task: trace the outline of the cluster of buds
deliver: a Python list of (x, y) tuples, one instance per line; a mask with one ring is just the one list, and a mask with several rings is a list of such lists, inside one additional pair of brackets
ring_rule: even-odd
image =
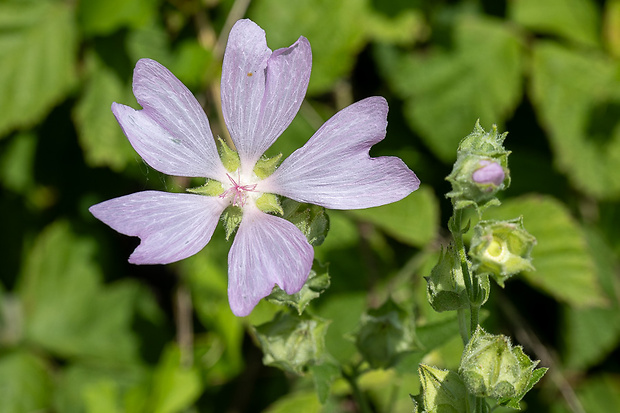
[(472, 133), (463, 139), (459, 145), (456, 162), (450, 175), (446, 178), (452, 185), (452, 190), (446, 196), (452, 198), (456, 209), (460, 209), (473, 206), (480, 212), (488, 206), (500, 204), (495, 196), (497, 192), (508, 187), (510, 183), (510, 177), (507, 158), (510, 152), (503, 147), (503, 141), (508, 133), (498, 134), (495, 124), (490, 132), (485, 132), (477, 121)]

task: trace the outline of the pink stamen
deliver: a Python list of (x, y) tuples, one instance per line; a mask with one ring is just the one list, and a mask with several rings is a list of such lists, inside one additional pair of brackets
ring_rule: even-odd
[[(220, 195), (218, 196), (221, 198), (225, 198), (234, 192), (232, 203), (233, 206), (238, 206), (243, 207), (247, 200), (247, 196), (246, 192), (253, 192), (258, 184), (244, 185), (239, 185), (228, 173), (227, 175), (233, 186), (229, 188)], [(240, 183), (240, 177), (238, 174), (238, 179)]]

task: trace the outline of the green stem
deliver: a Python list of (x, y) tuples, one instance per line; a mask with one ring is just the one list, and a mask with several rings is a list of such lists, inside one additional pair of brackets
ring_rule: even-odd
[(465, 309), (458, 309), (457, 314), (459, 325), (459, 329), (462, 340), (464, 345), (468, 343), (470, 336), (470, 324), (468, 324), (467, 315)]
[(358, 374), (358, 370), (354, 368), (354, 370), (351, 374), (347, 374), (344, 370), (342, 373), (343, 377), (349, 384), (352, 390), (352, 394), (358, 406), (361, 413), (373, 413), (364, 394), (359, 387), (357, 382)]

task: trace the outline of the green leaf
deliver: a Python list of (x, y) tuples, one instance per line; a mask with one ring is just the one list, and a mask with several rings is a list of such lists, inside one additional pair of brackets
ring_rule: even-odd
[(327, 265), (322, 265), (315, 260), (309, 276), (306, 282), (300, 291), (294, 294), (289, 295), (277, 286), (275, 287), (273, 292), (266, 298), (272, 302), (282, 305), (287, 305), (295, 309), (300, 316), (308, 304), (314, 299), (319, 297), (330, 285), (330, 279)]
[(267, 408), (263, 413), (288, 413), (292, 412), (301, 413), (318, 413), (322, 411), (322, 407), (314, 392), (297, 392), (295, 393), (291, 393), (284, 396)]
[(78, 2), (77, 17), (81, 30), (88, 35), (104, 35), (109, 34), (122, 27), (131, 27), (135, 28), (143, 26), (153, 18), (158, 11), (158, 0), (89, 0)]
[(594, 1), (590, 0), (520, 0), (509, 2), (509, 15), (512, 20), (535, 32), (556, 35), (577, 42), (593, 46), (600, 45), (599, 34), (600, 29), (599, 12)]
[[(57, 374), (54, 391), (53, 411), (68, 413), (96, 413), (98, 409), (108, 408), (107, 412), (121, 411), (127, 413), (140, 413), (144, 410), (137, 410), (132, 404), (138, 402), (143, 409), (148, 393), (150, 373), (145, 367), (134, 364), (126, 364), (122, 366), (96, 366), (89, 363), (77, 363), (66, 366)], [(126, 406), (124, 410), (119, 406)]]
[(437, 156), (446, 161), (455, 159), (456, 149), (461, 138), (479, 118), (484, 125), (500, 124), (513, 112), (520, 100), (522, 91), (521, 78), (523, 54), (521, 40), (509, 26), (495, 19), (468, 16), (459, 19), (454, 28), (452, 50), (427, 50), (411, 55), (402, 54), (386, 47), (378, 48), (375, 58), (393, 90), (406, 100), (404, 110), (406, 119), (414, 130), (418, 131), (426, 144)]
[(67, 3), (55, 1), (23, 1), (11, 0), (0, 2), (0, 53), (2, 60), (0, 67), (0, 114), (0, 137), (15, 128), (27, 127), (39, 121), (49, 112), (51, 108), (62, 100), (73, 85), (75, 77), (74, 62), (76, 54), (76, 36), (71, 8)]
[(568, 176), (574, 186), (588, 195), (600, 198), (612, 198), (620, 196), (620, 176), (617, 172), (617, 166), (620, 161), (620, 85), (617, 74), (620, 69), (620, 64), (601, 54), (581, 52), (563, 47), (550, 42), (540, 42), (533, 48), (531, 95), (539, 117), (548, 134), (558, 167)]
[(170, 345), (164, 353), (156, 369), (153, 380), (153, 389), (149, 399), (149, 408), (145, 411), (151, 411), (155, 413), (171, 413), (180, 412), (191, 406), (199, 397), (203, 389), (198, 369), (194, 367), (184, 367), (181, 360), (181, 350), (175, 345)]
[[(93, 258), (97, 249), (94, 239), (75, 235), (66, 221), (58, 221), (44, 229), (27, 255), (17, 289), (23, 305), (26, 340), (62, 357), (89, 357), (106, 360), (110, 363), (126, 363), (136, 361), (140, 342), (131, 328), (139, 306), (153, 300), (147, 290), (130, 281), (118, 282), (109, 286), (102, 286), (100, 268)], [(157, 306), (151, 305), (151, 309), (156, 310), (151, 321), (158, 325)]]
[(331, 362), (323, 362), (325, 363), (310, 366), (309, 370), (312, 373), (317, 395), (321, 403), (324, 404), (329, 396), (332, 384), (336, 378), (340, 377), (340, 368), (335, 364)]
[(116, 120), (111, 110), (112, 101), (127, 104), (135, 100), (131, 94), (131, 89), (129, 85), (122, 81), (114, 70), (104, 64), (96, 54), (91, 52), (86, 55), (86, 68), (87, 78), (82, 94), (74, 107), (73, 116), (78, 134), (78, 138), (87, 162), (89, 166), (94, 167), (107, 166), (116, 171), (121, 171), (131, 162), (135, 162), (139, 157), (133, 149)]
[(563, 319), (561, 331), (563, 336), (563, 359), (567, 368), (575, 370), (584, 370), (599, 363), (611, 352), (615, 349), (620, 341), (620, 302), (616, 286), (617, 280), (617, 259), (614, 253), (597, 234), (591, 230), (586, 232), (588, 243), (592, 253), (601, 285), (611, 302), (608, 307), (600, 308), (575, 308), (568, 306), (563, 307)]
[[(291, 45), (300, 36), (306, 37), (310, 42), (314, 51), (312, 70), (308, 93), (314, 94), (327, 92), (339, 78), (346, 76), (352, 69), (357, 54), (362, 48), (365, 42), (365, 33), (364, 24), (366, 0), (343, 0), (335, 2), (331, 0), (300, 0), (289, 2), (283, 7), (281, 0), (265, 0), (253, 3), (248, 16), (266, 31), (270, 48), (274, 49)], [(326, 26), (333, 29), (325, 30)]]
[(337, 360), (343, 364), (347, 363), (357, 352), (354, 341), (352, 338), (356, 328), (358, 327), (360, 318), (365, 309), (366, 299), (366, 292), (350, 292), (352, 293), (333, 295), (324, 301), (322, 306), (317, 311), (320, 316), (332, 321), (326, 335), (325, 339), (327, 351)]
[(570, 305), (581, 306), (599, 306), (605, 304), (606, 300), (599, 287), (593, 259), (589, 252), (584, 234), (563, 204), (551, 197), (545, 196), (526, 196), (504, 201), (500, 207), (489, 210), (484, 214), (486, 219), (509, 219), (522, 214), (525, 227), (537, 240), (537, 244), (532, 251), (532, 262), (537, 271), (532, 272), (526, 271), (521, 274), (528, 283), (557, 299)]
[(11, 138), (11, 141), (7, 143), (0, 157), (0, 181), (5, 188), (23, 195), (28, 195), (35, 185), (35, 180), (34, 176), (35, 170), (35, 160), (37, 144), (37, 136), (32, 133), (19, 133)]
[(25, 351), (19, 351), (5, 354), (0, 359), (0, 409), (0, 413), (30, 413), (36, 411), (47, 411), (52, 396), (52, 382), (50, 374), (50, 368), (39, 358)]
[(397, 240), (416, 247), (423, 247), (435, 239), (439, 226), (438, 203), (432, 188), (422, 185), (417, 191), (400, 201), (382, 206), (373, 208), (349, 211), (351, 214), (360, 219), (372, 223)]

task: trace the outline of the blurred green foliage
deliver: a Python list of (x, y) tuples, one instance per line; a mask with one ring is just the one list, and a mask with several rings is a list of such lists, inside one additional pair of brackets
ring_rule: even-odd
[[(377, 412), (412, 411), (409, 395), (419, 392), (418, 362), (454, 369), (460, 354), (457, 323), (449, 314), (435, 314), (428, 303), (423, 276), (428, 276), (441, 248), (449, 203), (443, 196), (458, 142), (469, 133), (478, 118), (486, 130), (493, 124), (510, 133), (506, 141), (513, 183), (500, 208), (485, 211), (484, 219), (523, 216), (526, 228), (539, 240), (533, 254), (535, 270), (510, 279), (504, 291), (491, 294), (486, 325), (510, 334), (551, 372), (524, 401), (531, 411), (610, 413), (620, 407), (620, 275), (620, 0), (342, 0), (234, 0), (0, 0), (0, 252), (0, 413), (51, 412), (347, 412), (352, 392), (335, 365), (354, 365), (362, 359), (355, 338), (366, 315), (390, 298), (415, 318), (416, 346), (381, 369), (362, 375), (359, 386)], [(391, 106), (387, 138), (371, 151), (373, 155), (399, 155), (418, 175), (424, 185), (400, 203), (363, 211), (329, 212), (330, 235), (316, 249), (316, 259), (329, 266), (330, 289), (307, 305), (315, 317), (326, 320), (323, 343), (330, 362), (314, 365), (298, 378), (264, 365), (251, 325), (267, 324), (282, 307), (264, 300), (247, 319), (235, 318), (228, 307), (226, 257), (229, 246), (221, 233), (198, 255), (169, 266), (131, 266), (125, 261), (137, 242), (117, 234), (94, 219), (86, 209), (94, 203), (144, 189), (180, 191), (191, 185), (187, 180), (164, 176), (148, 167), (131, 148), (109, 109), (113, 101), (137, 107), (131, 92), (132, 67), (139, 58), (150, 57), (169, 67), (195, 94), (205, 108), (216, 135), (225, 135), (218, 113), (221, 61), (228, 29), (237, 18), (250, 17), (266, 30), (270, 48), (285, 47), (303, 34), (313, 47), (313, 70), (307, 99), (295, 121), (269, 152), (287, 155), (303, 144), (326, 119), (353, 101), (376, 94), (385, 96)]]

